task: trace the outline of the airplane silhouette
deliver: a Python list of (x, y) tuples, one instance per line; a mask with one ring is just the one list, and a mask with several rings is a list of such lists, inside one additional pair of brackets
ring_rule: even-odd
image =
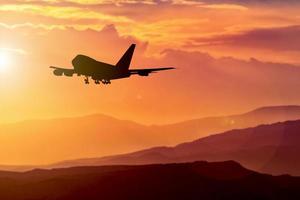
[(84, 55), (77, 55), (72, 61), (73, 69), (69, 69), (52, 66), (49, 67), (53, 69), (54, 75), (59, 76), (66, 75), (64, 76), (72, 77), (75, 73), (79, 76), (85, 76), (85, 84), (89, 84), (89, 76), (95, 81), (95, 84), (100, 84), (101, 81), (104, 84), (110, 84), (112, 79), (118, 79), (127, 78), (134, 74), (142, 76), (147, 76), (151, 73), (154, 73), (158, 71), (165, 70), (176, 69), (172, 67), (161, 68), (139, 69), (129, 69), (132, 58), (136, 44), (132, 44), (125, 53), (116, 65), (113, 65), (97, 61), (94, 59)]

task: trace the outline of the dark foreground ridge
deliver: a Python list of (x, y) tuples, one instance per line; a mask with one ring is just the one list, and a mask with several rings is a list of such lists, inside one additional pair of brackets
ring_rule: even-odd
[(141, 199), (145, 200), (162, 199), (268, 199), (300, 199), (300, 178), (288, 176), (274, 176), (257, 173), (246, 169), (237, 163), (232, 161), (211, 163), (205, 162), (200, 162), (176, 164), (133, 166), (113, 166), (91, 167), (77, 167), (61, 169), (47, 170), (35, 170), (28, 172), (21, 173), (13, 172), (0, 172), (0, 199), (7, 200), (40, 200), (44, 199), (51, 200), (84, 200), (103, 199), (108, 200), (125, 199)]

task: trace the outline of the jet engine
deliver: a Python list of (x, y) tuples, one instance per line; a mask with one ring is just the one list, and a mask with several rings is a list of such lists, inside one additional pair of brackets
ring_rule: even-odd
[(140, 72), (139, 70), (138, 75), (143, 76), (149, 76), (149, 72), (141, 71)]
[(62, 76), (63, 75), (63, 71), (59, 69), (55, 69), (53, 72), (54, 75), (57, 76)]
[(65, 76), (72, 77), (74, 73), (72, 72), (74, 71), (64, 71), (63, 73)]

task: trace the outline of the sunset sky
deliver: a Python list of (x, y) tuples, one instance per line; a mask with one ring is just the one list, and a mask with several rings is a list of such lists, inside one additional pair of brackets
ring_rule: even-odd
[[(12, 122), (29, 119), (38, 119), (85, 115), (95, 113), (101, 113), (146, 124), (160, 124), (213, 115), (224, 115), (244, 112), (260, 106), (290, 104), (300, 104), (300, 1), (294, 0), (125, 0), (0, 0), (0, 123)], [(115, 64), (132, 42), (136, 43), (137, 47), (131, 68), (158, 67), (176, 67), (177, 70), (158, 73), (146, 78), (134, 76), (128, 79), (113, 81), (109, 86), (89, 84), (85, 85), (82, 77), (55, 77), (49, 67), (50, 65), (71, 68), (71, 60), (78, 54), (84, 54), (105, 62)]]

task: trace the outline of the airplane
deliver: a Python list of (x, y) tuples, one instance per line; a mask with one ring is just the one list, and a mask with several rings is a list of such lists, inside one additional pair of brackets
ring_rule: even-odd
[(99, 84), (102, 82), (104, 84), (111, 84), (111, 80), (118, 79), (127, 78), (132, 75), (147, 76), (152, 73), (156, 73), (158, 71), (176, 69), (172, 67), (158, 68), (136, 69), (129, 69), (134, 51), (136, 46), (135, 44), (132, 44), (121, 58), (116, 65), (109, 64), (101, 62), (87, 56), (83, 55), (77, 55), (72, 61), (73, 69), (62, 68), (53, 66), (50, 66), (50, 68), (54, 69), (53, 74), (56, 76), (63, 76), (72, 77), (75, 73), (78, 76), (85, 76), (85, 84), (89, 84), (89, 79), (90, 77), (94, 80), (95, 84)]

